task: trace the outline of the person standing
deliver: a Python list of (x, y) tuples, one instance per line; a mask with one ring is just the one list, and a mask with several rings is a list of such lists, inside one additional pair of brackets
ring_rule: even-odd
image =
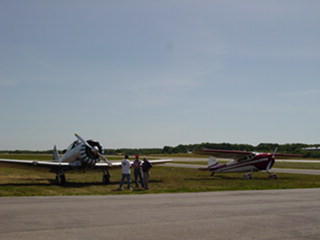
[(145, 158), (143, 160), (142, 167), (143, 175), (144, 187), (145, 189), (149, 189), (148, 185), (150, 173), (150, 169), (152, 168), (152, 164)]
[(130, 171), (131, 173), (130, 168), (131, 166), (128, 155), (125, 155), (125, 156), (121, 163), (122, 173), (122, 177), (120, 183), (119, 190), (121, 190), (123, 189), (123, 185), (125, 182), (125, 180), (127, 180), (128, 188), (129, 189), (131, 190), (131, 186)]
[(141, 187), (145, 187), (144, 186), (142, 175), (141, 167), (142, 163), (139, 158), (139, 155), (136, 155), (135, 157), (135, 161), (134, 161), (132, 166), (134, 171), (134, 176), (135, 186), (138, 187), (139, 187), (139, 181), (141, 185)]

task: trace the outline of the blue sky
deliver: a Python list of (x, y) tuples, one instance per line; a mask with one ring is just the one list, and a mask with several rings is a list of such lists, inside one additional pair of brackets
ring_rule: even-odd
[(54, 143), (63, 148), (74, 139), (73, 133), (77, 132), (84, 137), (98, 140), (107, 148), (130, 147), (161, 147), (168, 145), (207, 142), (224, 142), (257, 144), (261, 142), (291, 143), (295, 142), (320, 143), (320, 114), (319, 110), (320, 96), (320, 27), (320, 2), (287, 0), (277, 1), (176, 1), (131, 0), (115, 1), (28, 1), (2, 0), (0, 4), (0, 105), (1, 112), (0, 139), (0, 149), (50, 149)]

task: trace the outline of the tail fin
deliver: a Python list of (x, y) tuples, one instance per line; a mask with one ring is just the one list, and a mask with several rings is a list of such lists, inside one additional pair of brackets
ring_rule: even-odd
[(53, 160), (58, 162), (60, 158), (60, 156), (56, 148), (56, 146), (54, 146), (53, 151)]
[(215, 165), (219, 162), (213, 157), (211, 155), (208, 159), (208, 167), (210, 167)]

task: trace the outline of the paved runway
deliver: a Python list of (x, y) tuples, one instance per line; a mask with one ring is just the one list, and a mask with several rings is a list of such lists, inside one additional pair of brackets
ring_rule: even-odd
[(216, 239), (220, 240), (236, 239), (243, 240), (254, 239), (265, 240), (270, 239), (293, 240), (318, 240), (320, 235), (320, 189), (293, 190), (238, 191), (226, 192), (168, 194), (126, 195), (111, 196), (45, 197), (0, 198), (0, 239), (10, 240), (17, 239), (31, 240), (58, 239), (78, 240), (99, 239), (115, 239), (119, 240), (128, 239), (165, 239), (170, 240), (193, 239), (208, 240)]

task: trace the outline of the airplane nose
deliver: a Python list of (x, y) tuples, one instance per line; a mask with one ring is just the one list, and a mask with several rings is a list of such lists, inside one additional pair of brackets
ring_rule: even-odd
[(95, 146), (92, 148), (96, 151), (94, 152), (98, 152), (99, 150), (100, 149), (96, 146)]

